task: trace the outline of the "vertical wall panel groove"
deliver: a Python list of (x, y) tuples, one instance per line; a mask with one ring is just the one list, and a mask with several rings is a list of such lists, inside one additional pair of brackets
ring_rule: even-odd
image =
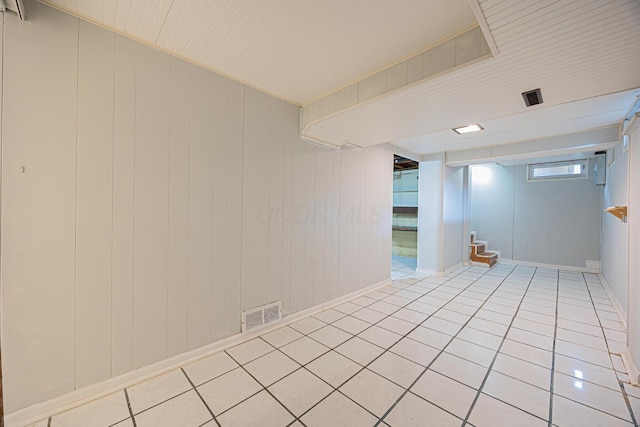
[(245, 98), (243, 174), (242, 202), (243, 206), (242, 219), (242, 294), (241, 298), (243, 310), (261, 305), (266, 302), (267, 284), (264, 278), (268, 270), (268, 244), (269, 162), (269, 142), (264, 111), (268, 111), (268, 97), (252, 89), (246, 89)]
[(167, 320), (168, 340), (168, 356), (175, 355), (187, 351), (188, 261), (188, 252), (189, 244), (187, 231), (189, 226), (189, 179), (190, 161), (189, 163), (191, 102), (190, 93), (190, 66), (184, 62), (176, 59), (171, 59), (171, 84), (169, 176), (169, 193), (168, 268), (167, 272), (168, 284), (167, 300), (168, 310)]
[(316, 171), (316, 166), (319, 150), (326, 150), (313, 145), (309, 145), (307, 155), (307, 168), (305, 172), (307, 175), (304, 202), (301, 218), (305, 227), (305, 260), (304, 258), (305, 273), (303, 281), (304, 291), (304, 303), (303, 307), (308, 307), (313, 305), (314, 295), (317, 292), (315, 288), (315, 271), (317, 267), (315, 252), (315, 242), (317, 237), (315, 233), (315, 229), (313, 219), (315, 215), (314, 211)]
[(282, 217), (283, 226), (282, 229), (282, 240), (283, 244), (282, 251), (282, 307), (283, 315), (290, 313), (291, 276), (292, 272), (292, 231), (293, 221), (292, 217), (293, 207), (292, 201), (293, 189), (293, 145), (299, 134), (298, 125), (299, 109), (289, 104), (285, 104), (283, 154), (283, 194)]
[(189, 264), (188, 297), (188, 349), (199, 348), (211, 340), (211, 312), (210, 308), (212, 275), (211, 262), (212, 258), (213, 174), (212, 164), (214, 155), (213, 136), (215, 125), (211, 117), (214, 104), (214, 82), (213, 75), (195, 67), (191, 67), (191, 112), (190, 135), (189, 188), (189, 247), (188, 256)]
[(283, 229), (283, 220), (282, 216), (283, 210), (284, 186), (284, 143), (285, 139), (284, 130), (284, 102), (272, 97), (271, 102), (268, 140), (269, 144), (269, 205), (268, 212), (269, 234), (267, 285), (267, 295), (265, 303), (281, 300), (282, 296), (282, 271), (283, 243), (282, 239)]
[(168, 56), (139, 45), (137, 49), (136, 64), (136, 106), (135, 137), (134, 266), (133, 366), (137, 368), (165, 358), (167, 350), (167, 323), (167, 278), (166, 274), (168, 237), (168, 177), (170, 121), (170, 60)]
[(215, 124), (212, 137), (213, 155), (211, 166), (213, 172), (212, 217), (212, 252), (211, 264), (212, 274), (210, 307), (212, 311), (211, 326), (213, 340), (224, 338), (225, 326), (225, 287), (228, 261), (227, 252), (226, 226), (228, 211), (227, 203), (230, 180), (235, 179), (234, 175), (229, 173), (227, 164), (231, 163), (235, 166), (239, 161), (230, 162), (227, 153), (227, 142), (228, 123), (230, 119), (228, 111), (229, 96), (225, 79), (215, 77), (214, 82), (214, 91), (213, 108), (210, 113), (211, 119)]
[(113, 201), (112, 282), (112, 363), (112, 375), (117, 375), (133, 369), (133, 311), (134, 209), (134, 183), (136, 79), (135, 64), (136, 44), (121, 36), (116, 36), (115, 45), (114, 107)]
[(111, 310), (112, 284), (113, 197), (112, 188), (114, 81), (114, 45), (115, 35), (111, 32), (80, 21), (79, 34), (78, 83), (77, 156), (76, 215), (76, 388), (111, 378)]
[(290, 290), (290, 312), (296, 311), (305, 306), (305, 279), (306, 239), (305, 214), (306, 201), (305, 194), (306, 189), (307, 153), (311, 146), (297, 139), (293, 141), (292, 194), (292, 204), (291, 219), (292, 223), (291, 236), (291, 275), (290, 279), (291, 283)]
[(224, 225), (226, 232), (225, 250), (227, 254), (226, 272), (222, 284), (224, 291), (221, 301), (225, 307), (219, 307), (220, 311), (224, 313), (224, 327), (223, 332), (225, 337), (240, 332), (242, 273), (242, 222), (243, 202), (242, 198), (244, 163), (243, 157), (244, 143), (244, 124), (245, 108), (244, 97), (245, 89), (242, 85), (224, 78), (219, 79), (224, 82), (224, 90), (227, 101), (225, 108), (228, 119), (224, 121), (224, 134), (226, 146), (226, 172), (228, 179), (228, 184), (226, 204), (226, 221)]
[(313, 224), (314, 234), (314, 240), (313, 251), (314, 255), (313, 294), (312, 305), (316, 305), (327, 300), (327, 294), (325, 290), (325, 265), (326, 261), (325, 252), (325, 241), (327, 237), (326, 230), (327, 200), (326, 188), (327, 158), (328, 150), (322, 149), (316, 153), (315, 184), (315, 188), (313, 189), (314, 199), (311, 205), (312, 213), (309, 219)]

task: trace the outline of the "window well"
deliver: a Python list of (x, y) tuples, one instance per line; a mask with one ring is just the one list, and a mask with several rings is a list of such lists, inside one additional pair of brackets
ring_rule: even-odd
[(546, 163), (532, 164), (528, 164), (528, 177), (529, 181), (541, 180), (558, 179), (585, 178), (587, 177), (587, 159), (583, 159), (579, 160)]

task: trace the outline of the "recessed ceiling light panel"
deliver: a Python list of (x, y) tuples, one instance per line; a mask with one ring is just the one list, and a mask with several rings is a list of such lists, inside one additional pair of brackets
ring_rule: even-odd
[(472, 124), (463, 127), (455, 128), (454, 127), (453, 131), (459, 134), (465, 134), (480, 131), (484, 129), (481, 125), (477, 124)]

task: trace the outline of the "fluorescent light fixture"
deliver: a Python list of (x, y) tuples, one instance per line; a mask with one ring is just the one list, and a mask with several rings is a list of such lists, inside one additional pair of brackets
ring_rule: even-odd
[(463, 134), (480, 131), (484, 129), (481, 125), (477, 124), (470, 124), (470, 125), (453, 129), (453, 131), (459, 134)]

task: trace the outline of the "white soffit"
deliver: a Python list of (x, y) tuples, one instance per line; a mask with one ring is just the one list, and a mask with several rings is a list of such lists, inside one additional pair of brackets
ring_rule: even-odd
[[(361, 146), (390, 142), (421, 154), (437, 151), (428, 144), (396, 143), (412, 136), (423, 135), (423, 141), (427, 141), (432, 133), (436, 136), (450, 135), (452, 128), (472, 123), (484, 123), (524, 113), (528, 115), (537, 110), (629, 90), (640, 87), (640, 0), (586, 1), (582, 0), (540, 1), (485, 0), (480, 4), (500, 54), (489, 59), (381, 97), (325, 119), (317, 121), (315, 125), (348, 137), (351, 143)], [(541, 87), (544, 104), (528, 108), (524, 105), (521, 92)], [(525, 120), (517, 140), (541, 137), (535, 133), (541, 122)], [(585, 116), (612, 113), (601, 120), (605, 122), (618, 114), (612, 110), (602, 111), (596, 101), (592, 109), (580, 112)], [(583, 126), (596, 127), (584, 119)], [(556, 117), (547, 117), (551, 124)]]
[(427, 154), (445, 151), (455, 151), (508, 144), (513, 142), (530, 140), (585, 131), (586, 130), (619, 124), (630, 106), (640, 95), (640, 89), (637, 89), (544, 108), (540, 108), (526, 112), (483, 122), (484, 131), (462, 135), (458, 135), (450, 129), (446, 129), (394, 142), (394, 145), (416, 153)]
[(400, 0), (396, 1), (344, 0), (303, 1), (297, 0), (140, 0), (130, 1), (108, 0), (40, 0), (126, 34), (271, 94), (304, 105), (387, 67), (477, 24), (475, 17), (467, 0)]

